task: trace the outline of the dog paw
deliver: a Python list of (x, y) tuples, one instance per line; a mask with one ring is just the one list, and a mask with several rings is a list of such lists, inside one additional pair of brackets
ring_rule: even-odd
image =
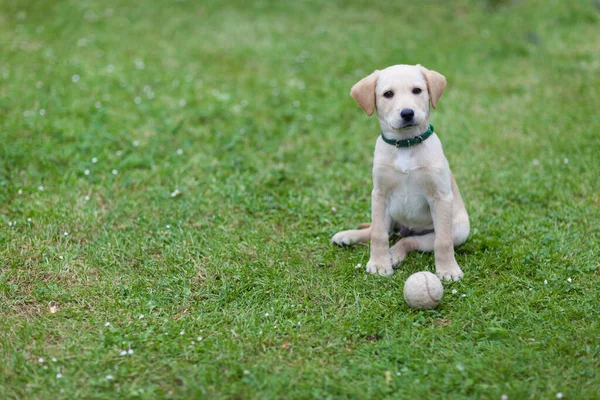
[(393, 270), (392, 266), (391, 261), (381, 263), (379, 262), (375, 262), (370, 260), (367, 264), (366, 271), (372, 274), (377, 274), (381, 276), (390, 276), (393, 274)]
[(350, 245), (354, 244), (354, 241), (347, 231), (343, 231), (335, 234), (331, 239), (331, 243), (335, 244), (342, 247), (350, 246)]
[(392, 265), (395, 268), (406, 258), (407, 254), (406, 252), (401, 246), (395, 245), (390, 250), (390, 254)]
[(436, 274), (440, 280), (457, 281), (461, 279), (464, 275), (461, 269), (455, 261), (443, 266), (436, 266)]

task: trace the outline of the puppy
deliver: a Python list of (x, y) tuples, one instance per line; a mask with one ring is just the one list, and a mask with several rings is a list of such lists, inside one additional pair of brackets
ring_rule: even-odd
[[(435, 108), (446, 86), (446, 78), (438, 72), (416, 65), (395, 65), (368, 75), (353, 86), (350, 93), (359, 106), (370, 116), (376, 111), (382, 133), (376, 141), (374, 157), (371, 225), (363, 225), (364, 229), (343, 231), (334, 235), (331, 240), (338, 245), (350, 245), (355, 243), (371, 241), (370, 256), (366, 270), (370, 273), (389, 276), (410, 251), (416, 250), (435, 253), (436, 273), (441, 280), (459, 280), (464, 274), (455, 259), (454, 247), (465, 242), (470, 232), (469, 218), (455, 180), (451, 172), (440, 141), (429, 124), (430, 105)], [(402, 238), (390, 248), (389, 236), (398, 230)]]

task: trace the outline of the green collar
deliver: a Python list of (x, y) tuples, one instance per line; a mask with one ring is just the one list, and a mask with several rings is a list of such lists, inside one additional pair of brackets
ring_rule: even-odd
[(388, 139), (383, 135), (383, 131), (381, 134), (383, 141), (398, 148), (403, 147), (410, 147), (421, 143), (431, 136), (434, 132), (434, 127), (430, 123), (428, 129), (422, 134), (412, 138), (408, 139), (400, 140), (396, 140)]

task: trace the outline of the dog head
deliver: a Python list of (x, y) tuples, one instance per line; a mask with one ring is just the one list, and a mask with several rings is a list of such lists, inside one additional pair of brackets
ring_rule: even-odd
[(435, 108), (446, 86), (446, 78), (436, 71), (429, 70), (419, 65), (414, 66), (408, 65), (395, 65), (381, 71), (377, 70), (354, 85), (351, 90), (351, 95), (357, 103), (370, 117), (376, 109), (378, 118), (383, 127), (398, 131), (421, 125), (427, 122), (429, 115), (429, 103)]

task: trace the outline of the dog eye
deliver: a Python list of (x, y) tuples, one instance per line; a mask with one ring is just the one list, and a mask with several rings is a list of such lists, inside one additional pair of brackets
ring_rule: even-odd
[(394, 94), (393, 91), (388, 91), (383, 94), (383, 96), (386, 98), (392, 98)]
[(421, 93), (422, 91), (422, 89), (418, 88), (414, 88), (412, 91), (413, 94), (417, 95)]

